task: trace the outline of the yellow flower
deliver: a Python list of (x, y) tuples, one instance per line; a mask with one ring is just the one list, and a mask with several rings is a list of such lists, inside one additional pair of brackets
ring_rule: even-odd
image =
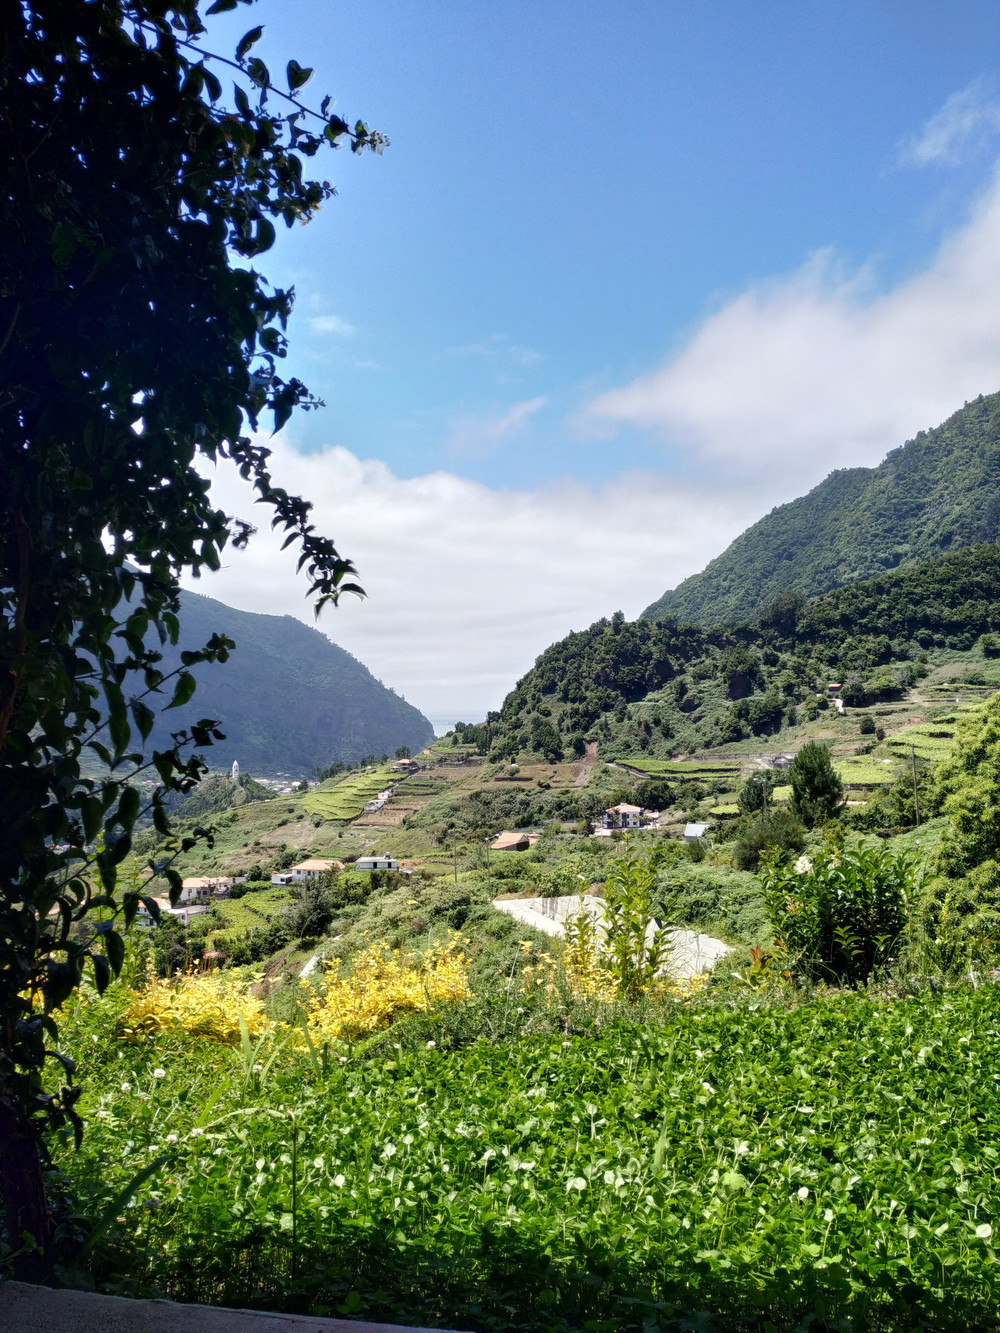
[(306, 985), (308, 1024), (312, 1038), (322, 1041), (350, 1039), (378, 1031), (388, 1026), (399, 1015), (424, 1011), (437, 1001), (454, 1002), (468, 998), (468, 961), (464, 950), (465, 941), (456, 934), (449, 941), (433, 946), (419, 959), (412, 953), (389, 949), (385, 942), (371, 945), (355, 958), (351, 976), (341, 978), (336, 961), (326, 965), (326, 991), (320, 995)]
[(188, 972), (163, 981), (151, 973), (147, 975), (145, 988), (135, 994), (122, 1018), (122, 1029), (127, 1036), (179, 1030), (210, 1040), (226, 1043), (237, 1043), (240, 1039), (240, 1016), (244, 1019), (250, 1036), (258, 1037), (271, 1028), (263, 1002), (249, 992), (249, 984), (232, 973), (219, 972), (199, 973)]

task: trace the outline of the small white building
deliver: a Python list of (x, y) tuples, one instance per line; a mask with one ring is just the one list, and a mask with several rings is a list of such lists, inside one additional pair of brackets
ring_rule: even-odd
[(381, 791), (372, 799), (367, 802), (363, 808), (363, 813), (369, 813), (376, 812), (384, 807), (384, 806), (391, 798), (393, 794), (393, 788), (390, 787)]
[[(135, 918), (135, 924), (147, 928), (152, 928), (156, 923), (151, 912), (144, 901), (140, 900)], [(169, 898), (163, 897), (154, 897), (153, 901), (158, 907), (161, 914), (171, 912)]]
[[(208, 903), (189, 903), (185, 905), (172, 906), (168, 897), (157, 897), (153, 899), (159, 909), (161, 920), (168, 916), (177, 918), (185, 929), (193, 917), (206, 913), (210, 910)], [(156, 924), (151, 913), (144, 902), (140, 902), (135, 919), (137, 925), (147, 928), (151, 928)]]
[(685, 825), (684, 836), (685, 841), (690, 842), (698, 841), (707, 833), (709, 826), (707, 823), (691, 822)]
[(358, 858), (353, 869), (360, 871), (369, 871), (384, 870), (399, 871), (399, 861), (388, 855), (372, 855)]
[(601, 818), (602, 827), (608, 829), (628, 829), (642, 827), (644, 808), (624, 802), (621, 803), (604, 811)]

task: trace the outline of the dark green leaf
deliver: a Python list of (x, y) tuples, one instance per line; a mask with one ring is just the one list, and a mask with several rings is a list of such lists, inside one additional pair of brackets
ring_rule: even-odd
[(183, 671), (178, 677), (176, 682), (173, 696), (170, 703), (165, 707), (169, 709), (182, 706), (190, 700), (195, 692), (196, 684), (193, 676), (188, 671)]
[(313, 73), (313, 68), (303, 68), (295, 59), (288, 61), (286, 72), (290, 91), (294, 92), (305, 84), (311, 77)]
[(246, 33), (240, 41), (236, 49), (236, 60), (242, 62), (252, 47), (260, 38), (263, 32), (263, 26), (259, 25)]

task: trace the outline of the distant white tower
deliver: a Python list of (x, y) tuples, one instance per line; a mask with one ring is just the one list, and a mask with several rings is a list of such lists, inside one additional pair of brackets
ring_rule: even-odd
[(232, 765), (231, 776), (233, 782), (238, 784), (240, 772), (238, 761), (234, 760)]

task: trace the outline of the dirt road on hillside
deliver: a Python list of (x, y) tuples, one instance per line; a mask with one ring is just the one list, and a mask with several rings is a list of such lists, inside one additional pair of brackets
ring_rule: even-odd
[(585, 757), (572, 765), (572, 770), (574, 781), (574, 787), (579, 788), (586, 786), (590, 781), (594, 767), (597, 761), (597, 741), (590, 741), (586, 743)]

